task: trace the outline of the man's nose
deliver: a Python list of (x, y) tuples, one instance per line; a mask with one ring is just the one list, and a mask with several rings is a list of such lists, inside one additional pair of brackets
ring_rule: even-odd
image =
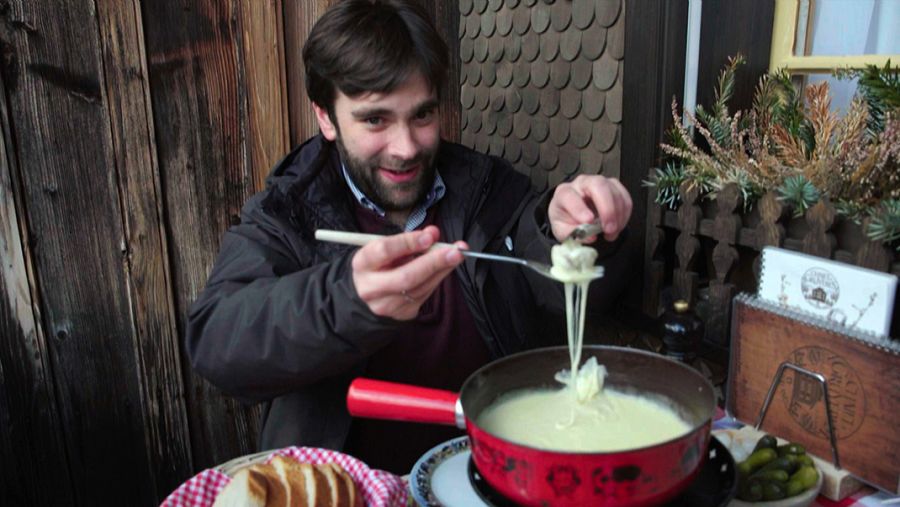
[(419, 144), (416, 139), (414, 130), (408, 126), (404, 125), (398, 125), (390, 146), (391, 150), (390, 156), (402, 160), (409, 160), (413, 158), (418, 154), (419, 148)]

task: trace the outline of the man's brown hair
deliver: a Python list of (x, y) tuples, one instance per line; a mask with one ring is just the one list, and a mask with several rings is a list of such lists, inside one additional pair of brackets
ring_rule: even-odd
[(448, 49), (424, 10), (412, 0), (344, 0), (336, 3), (323, 14), (313, 27), (303, 50), (307, 94), (311, 100), (334, 116), (333, 108), (337, 89), (351, 98), (368, 92), (389, 92), (404, 82), (413, 71), (420, 71), (428, 83), (439, 91), (445, 81), (449, 62)]

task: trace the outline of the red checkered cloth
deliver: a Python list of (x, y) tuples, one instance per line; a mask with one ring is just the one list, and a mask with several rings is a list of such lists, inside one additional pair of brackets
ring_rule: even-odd
[(840, 501), (832, 501), (820, 495), (812, 504), (813, 507), (881, 507), (900, 506), (900, 496), (895, 496), (882, 492), (878, 491), (866, 486), (854, 494)]
[[(385, 471), (370, 469), (364, 462), (345, 454), (327, 449), (303, 447), (289, 447), (272, 452), (265, 460), (266, 464), (277, 455), (290, 457), (298, 461), (312, 464), (337, 463), (349, 473), (363, 493), (367, 507), (389, 507), (407, 504), (408, 487), (405, 481), (400, 477)], [(160, 507), (211, 507), (220, 491), (227, 485), (232, 478), (216, 470), (207, 469), (184, 483), (165, 499)]]

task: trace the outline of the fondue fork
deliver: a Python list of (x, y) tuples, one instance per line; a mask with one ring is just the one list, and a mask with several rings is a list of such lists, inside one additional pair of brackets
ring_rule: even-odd
[[(551, 266), (540, 262), (515, 257), (491, 254), (463, 249), (459, 249), (462, 255), (467, 257), (518, 264), (526, 267), (544, 276), (556, 280), (560, 280), (551, 273)], [(374, 240), (384, 238), (380, 235), (322, 229), (317, 229), (314, 236), (318, 240), (351, 245), (362, 246)], [(444, 248), (456, 248), (454, 244), (438, 242), (429, 249)], [(593, 278), (603, 277), (603, 266), (596, 266)]]

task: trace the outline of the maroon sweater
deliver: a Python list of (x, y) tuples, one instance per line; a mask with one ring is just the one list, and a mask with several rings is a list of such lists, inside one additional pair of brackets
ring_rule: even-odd
[[(469, 309), (464, 299), (456, 273), (450, 273), (421, 307), (409, 334), (397, 338), (370, 358), (366, 372), (366, 377), (427, 387), (458, 391), (467, 377), (490, 360), (489, 352), (483, 339), (478, 332)], [(347, 453), (357, 457), (372, 467), (403, 475), (409, 473), (416, 460), (430, 448), (444, 441), (462, 434), (460, 430), (447, 426), (354, 418), (345, 448)], [(357, 206), (356, 215), (361, 231), (370, 233), (387, 234), (399, 232), (396, 226), (361, 206)], [(430, 208), (422, 227), (435, 222), (435, 215), (440, 205), (436, 204)]]

